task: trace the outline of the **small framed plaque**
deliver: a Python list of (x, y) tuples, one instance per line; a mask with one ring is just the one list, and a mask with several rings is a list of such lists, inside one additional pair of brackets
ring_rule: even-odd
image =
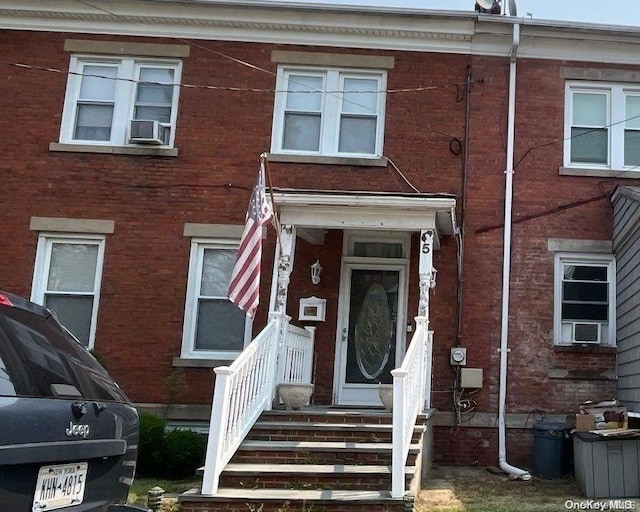
[(298, 319), (301, 321), (325, 321), (326, 307), (326, 299), (321, 299), (314, 296), (306, 298), (301, 298), (299, 305), (299, 315)]

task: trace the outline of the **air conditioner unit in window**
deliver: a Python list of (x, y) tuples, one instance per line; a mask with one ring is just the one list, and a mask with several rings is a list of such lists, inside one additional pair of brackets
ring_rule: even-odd
[(572, 342), (576, 344), (589, 344), (587, 343), (600, 344), (600, 330), (601, 326), (600, 323), (594, 322), (574, 322), (572, 332)]
[(143, 120), (136, 119), (131, 120), (130, 131), (130, 143), (143, 144), (168, 145), (169, 141), (171, 126), (155, 120)]

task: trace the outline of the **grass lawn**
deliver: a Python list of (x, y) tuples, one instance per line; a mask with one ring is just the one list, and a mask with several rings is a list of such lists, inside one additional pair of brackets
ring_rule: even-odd
[[(415, 510), (419, 512), (554, 512), (570, 510), (564, 505), (568, 501), (582, 503), (588, 501), (580, 493), (572, 476), (551, 480), (546, 480), (533, 477), (530, 481), (512, 480), (505, 474), (495, 474), (482, 467), (464, 467), (441, 466), (433, 468), (429, 481), (417, 498)], [(631, 500), (635, 505), (634, 510), (640, 510), (640, 500)]]
[(146, 500), (149, 489), (158, 486), (165, 490), (165, 494), (179, 494), (191, 488), (199, 486), (201, 479), (197, 479), (193, 478), (185, 480), (168, 480), (156, 479), (136, 478), (130, 489), (128, 502), (142, 506), (146, 506)]

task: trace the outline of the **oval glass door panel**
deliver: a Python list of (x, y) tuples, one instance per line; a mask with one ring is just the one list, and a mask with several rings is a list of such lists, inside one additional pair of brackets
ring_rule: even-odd
[(396, 330), (398, 303), (399, 272), (387, 270), (360, 270), (354, 269), (351, 274), (351, 287), (346, 377), (346, 383), (391, 383), (390, 369), (395, 368)]

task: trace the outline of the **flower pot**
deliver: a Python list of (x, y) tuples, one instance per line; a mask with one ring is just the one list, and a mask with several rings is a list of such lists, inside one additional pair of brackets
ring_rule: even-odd
[(278, 396), (284, 405), (286, 410), (301, 410), (309, 401), (314, 389), (314, 384), (292, 383), (282, 383), (277, 386)]
[(393, 384), (380, 384), (379, 387), (379, 396), (382, 403), (386, 411), (392, 411), (393, 401)]

